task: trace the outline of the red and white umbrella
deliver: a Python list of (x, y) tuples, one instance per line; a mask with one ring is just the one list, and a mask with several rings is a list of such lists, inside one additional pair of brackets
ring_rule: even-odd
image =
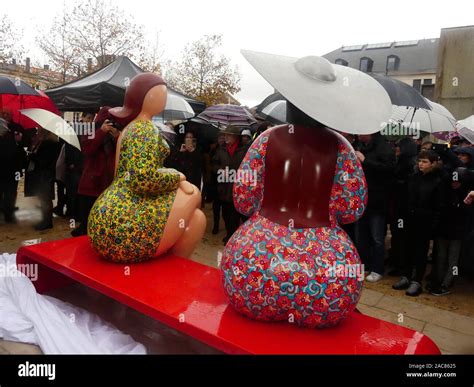
[(58, 115), (60, 114), (57, 108), (50, 98), (44, 93), (42, 91), (36, 90), (20, 79), (0, 76), (0, 109), (6, 109), (12, 112), (13, 121), (21, 125), (25, 128), (32, 128), (38, 126), (35, 122), (20, 113), (20, 110), (25, 109), (37, 108), (46, 110)]

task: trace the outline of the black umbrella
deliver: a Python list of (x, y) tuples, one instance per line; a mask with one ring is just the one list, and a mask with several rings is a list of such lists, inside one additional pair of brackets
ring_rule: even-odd
[(380, 74), (370, 73), (370, 75), (382, 85), (391, 99), (392, 105), (403, 106), (426, 109), (427, 110), (431, 110), (431, 106), (427, 103), (422, 94), (412, 87), (396, 79)]
[(0, 94), (23, 95), (27, 95), (40, 96), (40, 94), (33, 88), (18, 78), (14, 79), (8, 77), (0, 76)]
[(198, 133), (202, 134), (201, 138), (207, 141), (213, 142), (217, 141), (219, 130), (218, 126), (198, 117), (194, 117), (188, 121), (191, 127), (195, 127), (198, 131)]

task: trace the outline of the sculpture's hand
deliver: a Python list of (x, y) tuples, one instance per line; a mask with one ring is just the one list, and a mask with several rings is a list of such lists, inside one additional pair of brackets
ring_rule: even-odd
[(186, 177), (183, 173), (179, 172), (180, 176), (180, 182), (185, 181), (186, 181)]
[(186, 194), (190, 195), (194, 194), (194, 186), (190, 183), (184, 180), (179, 183), (179, 188)]

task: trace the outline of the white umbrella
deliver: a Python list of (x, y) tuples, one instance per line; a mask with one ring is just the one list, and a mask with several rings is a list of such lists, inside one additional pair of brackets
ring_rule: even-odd
[(286, 113), (287, 111), (287, 105), (286, 100), (278, 100), (273, 102), (268, 105), (262, 110), (262, 114), (264, 115), (266, 119), (271, 118), (281, 123), (286, 123), (287, 121)]
[(26, 109), (20, 110), (21, 113), (37, 123), (41, 127), (51, 132), (64, 140), (64, 141), (80, 150), (81, 150), (79, 140), (73, 128), (64, 120), (59, 116), (49, 111), (42, 109)]
[(185, 120), (189, 119), (195, 116), (195, 113), (191, 106), (184, 98), (168, 93), (166, 106), (162, 114), (164, 121)]
[(471, 116), (457, 122), (456, 128), (460, 136), (461, 136), (467, 140), (472, 144), (474, 144), (474, 115)]
[(175, 131), (170, 128), (166, 125), (160, 122), (154, 122), (154, 124), (158, 129), (163, 137), (169, 142), (167, 143), (175, 144), (177, 135)]
[(429, 133), (446, 132), (455, 132), (456, 121), (453, 115), (443, 106), (426, 99), (432, 110), (402, 106), (392, 105), (392, 112), (391, 121), (405, 127)]

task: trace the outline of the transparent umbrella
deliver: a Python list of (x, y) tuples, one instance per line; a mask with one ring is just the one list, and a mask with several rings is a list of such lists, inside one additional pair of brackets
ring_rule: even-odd
[(457, 122), (456, 127), (458, 134), (467, 140), (472, 144), (474, 144), (474, 115), (471, 116)]
[(402, 127), (409, 128), (429, 133), (446, 132), (455, 132), (456, 120), (452, 114), (443, 106), (433, 102), (425, 98), (426, 103), (428, 104), (431, 110), (413, 107), (392, 105), (392, 111), (391, 122), (397, 124), (401, 124)]

